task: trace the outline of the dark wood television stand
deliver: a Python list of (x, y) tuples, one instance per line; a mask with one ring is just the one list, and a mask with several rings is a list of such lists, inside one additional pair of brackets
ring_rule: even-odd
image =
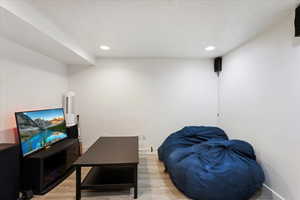
[(35, 194), (41, 195), (46, 193), (52, 189), (72, 173), (74, 169), (72, 165), (77, 159), (80, 155), (79, 140), (77, 139), (68, 138), (52, 145), (50, 148), (41, 150), (25, 157), (22, 162), (22, 187), (21, 185), (23, 191), (31, 191)]
[[(81, 190), (99, 190), (123, 188), (134, 188), (134, 198), (137, 198), (138, 192), (137, 173), (137, 169), (139, 161), (138, 154), (138, 137), (100, 137), (88, 150), (88, 151), (79, 158), (74, 164), (76, 171), (76, 200), (81, 200)], [(85, 180), (81, 181), (81, 167), (92, 167), (92, 168), (84, 179)]]

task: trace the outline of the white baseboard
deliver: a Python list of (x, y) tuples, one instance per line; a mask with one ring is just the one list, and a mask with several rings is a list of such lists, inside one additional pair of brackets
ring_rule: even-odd
[(263, 184), (263, 187), (271, 193), (272, 193), (272, 197), (274, 197), (271, 199), (276, 200), (285, 200), (285, 198), (284, 198), (279, 194), (271, 188), (265, 184)]

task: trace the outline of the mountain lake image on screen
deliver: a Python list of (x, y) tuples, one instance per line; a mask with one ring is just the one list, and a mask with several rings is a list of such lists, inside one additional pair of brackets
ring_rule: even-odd
[(24, 156), (34, 152), (40, 149), (48, 146), (65, 138), (67, 138), (65, 121), (64, 116), (64, 112), (62, 108), (54, 109), (34, 111), (24, 112), (20, 112), (16, 113), (16, 118), (22, 150)]

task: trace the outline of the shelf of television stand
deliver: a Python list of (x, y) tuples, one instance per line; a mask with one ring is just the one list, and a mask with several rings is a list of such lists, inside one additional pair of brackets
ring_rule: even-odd
[(68, 169), (61, 174), (62, 175), (58, 177), (60, 178), (57, 178), (51, 177), (51, 181), (48, 181), (45, 185), (40, 192), (35, 192), (35, 194), (37, 194), (41, 195), (45, 194), (51, 190), (59, 184), (68, 177), (74, 172), (74, 168), (70, 168)]
[(44, 194), (52, 189), (74, 171), (72, 164), (80, 156), (79, 149), (79, 143), (78, 139), (73, 139), (69, 138), (52, 145), (50, 148), (44, 149), (41, 150), (25, 157), (24, 160), (23, 174), (24, 174), (23, 180), (23, 184), (24, 190), (32, 190), (36, 194)]
[(47, 157), (44, 161), (44, 174), (43, 179), (44, 187), (46, 187), (56, 180), (57, 177), (63, 175), (68, 168), (67, 169), (66, 163), (66, 159), (67, 155), (66, 151), (61, 151), (53, 156)]

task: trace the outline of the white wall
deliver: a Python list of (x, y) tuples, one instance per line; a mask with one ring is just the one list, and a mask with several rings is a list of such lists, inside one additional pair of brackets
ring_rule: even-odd
[(11, 129), (15, 127), (14, 112), (18, 111), (62, 106), (62, 93), (68, 89), (67, 71), (67, 67), (49, 58), (22, 47), (5, 39), (0, 38), (0, 117), (0, 142), (14, 142), (14, 136), (12, 133)]
[(207, 124), (212, 125), (216, 124), (217, 118), (217, 77), (213, 70), (213, 65), (211, 60), (155, 59), (106, 59), (98, 62), (96, 67), (84, 68), (70, 67), (70, 89), (76, 92), (76, 98), (75, 107), (80, 116), (83, 141), (85, 147), (91, 145), (99, 136), (108, 135), (145, 135), (145, 140), (140, 142), (146, 147), (153, 144), (155, 148), (160, 145), (164, 138), (174, 131), (188, 125), (200, 125)]
[(246, 140), (254, 145), (259, 160), (262, 164), (266, 174), (267, 184), (269, 186), (287, 200), (298, 200), (300, 196), (300, 175), (299, 171), (300, 167), (300, 85), (300, 46), (293, 46), (293, 16), (290, 17), (257, 38), (231, 53), (224, 58), (224, 70), (221, 77), (221, 127), (225, 128), (230, 137)]

